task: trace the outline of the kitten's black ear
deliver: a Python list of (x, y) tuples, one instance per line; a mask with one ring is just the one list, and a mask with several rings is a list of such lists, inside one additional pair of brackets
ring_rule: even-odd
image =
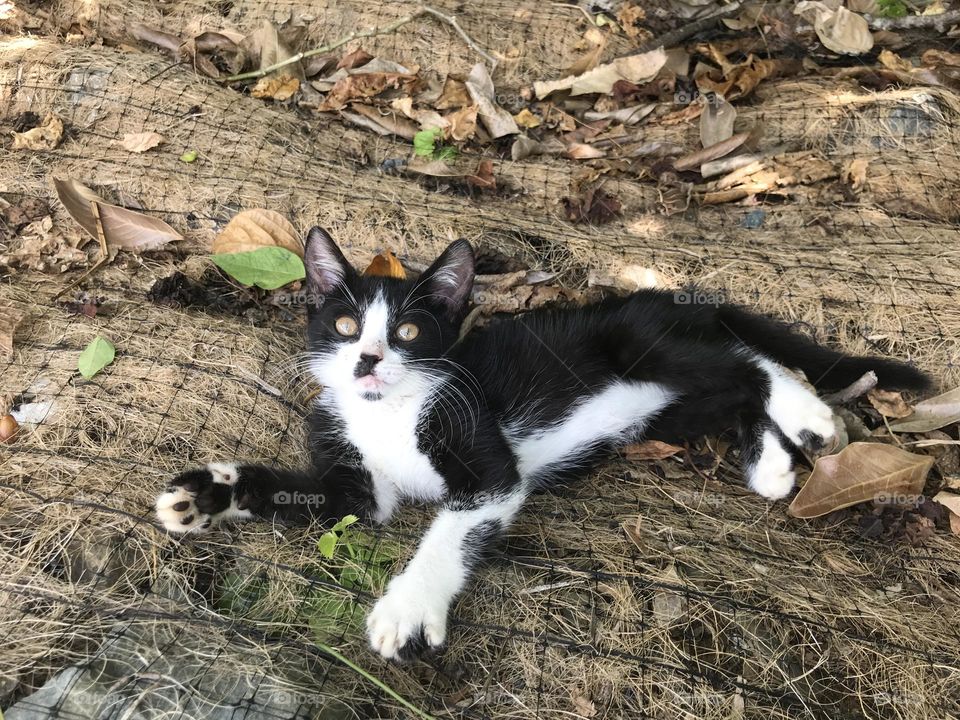
[(309, 294), (319, 297), (324, 297), (330, 294), (334, 288), (356, 273), (330, 235), (320, 227), (314, 226), (309, 232), (305, 241), (304, 260), (306, 275), (306, 289)]
[(475, 259), (472, 247), (466, 240), (460, 239), (450, 244), (445, 250), (421, 276), (418, 284), (422, 293), (430, 298), (438, 301), (447, 307), (448, 316), (452, 319), (457, 317), (464, 308), (472, 289), (475, 270)]

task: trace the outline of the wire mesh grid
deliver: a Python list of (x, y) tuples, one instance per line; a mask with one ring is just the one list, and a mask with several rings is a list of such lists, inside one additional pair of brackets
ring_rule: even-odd
[[(3, 604), (0, 613), (0, 692), (9, 718), (186, 718), (413, 717), (397, 696), (436, 718), (703, 717), (943, 718), (960, 715), (957, 545), (938, 533), (921, 546), (866, 537), (850, 518), (800, 524), (749, 495), (727, 463), (712, 467), (692, 450), (679, 462), (608, 465), (587, 483), (532, 499), (501, 551), (455, 608), (444, 654), (405, 667), (383, 663), (365, 647), (362, 618), (392, 570), (409, 554), (429, 514), (414, 507), (388, 528), (359, 531), (355, 552), (328, 563), (315, 549), (323, 528), (250, 524), (180, 541), (159, 530), (151, 503), (171, 474), (198, 463), (235, 457), (295, 467), (303, 458), (306, 388), (295, 361), (303, 340), (298, 316), (241, 317), (161, 307), (144, 299), (146, 288), (175, 269), (200, 267), (183, 252), (121, 259), (84, 284), (106, 300), (95, 318), (70, 313), (54, 295), (70, 280), (15, 271), (0, 284), (0, 305), (27, 315), (3, 371), (3, 391), (42, 415), (14, 445), (0, 446), (0, 535)], [(50, 201), (55, 234), (70, 238), (70, 220), (52, 201), (51, 176), (81, 178), (119, 203), (165, 218), (198, 249), (240, 209), (265, 206), (286, 212), (302, 230), (320, 220), (358, 261), (382, 245), (424, 261), (456, 233), (582, 284), (591, 270), (635, 262), (803, 324), (822, 341), (914, 359), (948, 385), (957, 377), (958, 101), (945, 87), (897, 86), (875, 90), (830, 75), (770, 80), (738, 107), (742, 123), (764, 125), (764, 146), (781, 147), (780, 172), (803, 176), (790, 196), (768, 193), (753, 205), (691, 203), (689, 185), (656, 182), (656, 158), (639, 156), (613, 168), (539, 156), (512, 163), (495, 144), (497, 191), (484, 194), (458, 183), (392, 172), (393, 161), (410, 155), (410, 143), (354, 127), (337, 116), (266, 102), (199, 77), (191, 67), (130, 39), (135, 23), (187, 37), (209, 28), (251, 32), (263, 22), (304, 21), (310, 43), (330, 42), (359, 27), (382, 26), (409, 13), (414, 4), (243, 2), (68, 2), (35, 8), (36, 31), (0, 40), (0, 121), (11, 128), (27, 113), (57, 112), (68, 130), (59, 149), (27, 154), (0, 149), (4, 199)], [(508, 60), (495, 78), (498, 102), (516, 112), (527, 101), (520, 88), (563, 75), (584, 32), (583, 12), (575, 5), (488, 2), (469, 7), (442, 2), (477, 43)], [(419, 67), (422, 75), (468, 72), (477, 59), (448, 26), (418, 22), (361, 44), (372, 55)], [(561, 200), (597, 183), (623, 204), (620, 220), (597, 227), (567, 222)], [(119, 356), (108, 371), (87, 382), (76, 373), (77, 353), (98, 333), (114, 340)], [(696, 146), (696, 122), (644, 125), (637, 142)], [(161, 131), (164, 151), (136, 156), (118, 147), (125, 133)], [(853, 159), (868, 160), (868, 187), (854, 196), (842, 176)], [(631, 50), (626, 37), (614, 36), (605, 58)], [(650, 12), (653, 30), (668, 30), (677, 20)]]

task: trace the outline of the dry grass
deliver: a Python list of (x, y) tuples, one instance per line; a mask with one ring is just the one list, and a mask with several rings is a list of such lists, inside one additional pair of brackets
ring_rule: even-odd
[[(522, 718), (590, 715), (612, 718), (944, 718), (960, 714), (960, 653), (956, 541), (937, 535), (922, 550), (864, 540), (850, 526), (792, 521), (745, 490), (727, 466), (708, 480), (669, 460), (665, 480), (647, 466), (611, 465), (578, 489), (537, 498), (512, 531), (504, 555), (457, 606), (450, 646), (440, 662), (399, 668), (381, 663), (366, 650), (358, 625), (371, 595), (331, 587), (329, 570), (313, 549), (321, 530), (253, 524), (180, 544), (152, 525), (151, 501), (168, 476), (186, 466), (227, 456), (295, 464), (302, 459), (303, 380), (295, 371), (299, 326), (254, 327), (240, 320), (158, 308), (141, 301), (143, 290), (176, 265), (197, 276), (204, 260), (172, 256), (118, 265), (99, 273), (90, 288), (109, 297), (108, 311), (93, 319), (67, 315), (50, 300), (62, 281), (29, 274), (10, 275), (0, 287), (0, 305), (28, 311), (13, 359), (3, 367), (1, 394), (29, 391), (56, 404), (46, 421), (0, 451), (1, 676), (19, 697), (68, 664), (85, 659), (120, 623), (157, 634), (158, 653), (185, 632), (174, 654), (200, 678), (212, 660), (245, 676), (268, 669), (262, 692), (285, 692), (349, 717), (398, 716), (399, 709), (315, 648), (323, 638), (437, 716)], [(306, 118), (204, 81), (151, 52), (0, 38), (0, 126), (7, 127), (23, 112), (57, 111), (68, 123), (69, 136), (56, 152), (27, 154), (0, 149), (0, 191), (52, 199), (51, 175), (81, 178), (112, 196), (134, 197), (186, 233), (185, 251), (201, 250), (238, 208), (265, 206), (287, 212), (301, 230), (317, 222), (329, 226), (358, 262), (383, 245), (423, 261), (455, 233), (582, 281), (588, 269), (636, 263), (656, 268), (673, 283), (698, 282), (812, 328), (820, 337), (855, 351), (878, 350), (914, 359), (948, 385), (956, 384), (959, 326), (956, 181), (960, 168), (957, 98), (942, 90), (859, 91), (850, 83), (811, 79), (771, 82), (740, 108), (740, 123), (765, 122), (765, 143), (814, 152), (839, 167), (852, 156), (869, 159), (868, 185), (856, 199), (842, 196), (834, 179), (811, 185), (788, 202), (764, 204), (765, 226), (750, 231), (739, 224), (752, 206), (697, 207), (665, 217), (655, 185), (622, 177), (605, 186), (625, 204), (622, 220), (596, 229), (564, 223), (558, 198), (571, 194), (585, 167), (561, 159), (498, 163), (498, 180), (514, 193), (474, 199), (378, 171), (383, 159), (406, 156), (409, 147), (342, 126), (334, 117)], [(463, 10), (463, 25), (493, 52), (520, 51), (496, 82), (505, 91), (560, 73), (581, 33), (575, 8), (529, 2), (476, 4)], [(245, 31), (300, 6), (242, 1), (214, 14), (209, 3), (60, 3), (50, 21), (63, 28), (83, 19), (115, 42), (134, 19), (173, 31), (227, 26)], [(467, 69), (473, 60), (446, 28), (428, 23), (365, 46), (374, 53), (430, 69)], [(312, 36), (322, 41), (403, 13), (402, 5), (368, 14), (370, 3), (313, 3)], [(79, 351), (97, 332), (108, 336), (121, 351), (114, 365), (88, 383), (74, 372)], [(116, 142), (125, 132), (161, 131), (167, 144), (142, 156), (128, 154)], [(696, 126), (653, 124), (642, 138), (695, 147)], [(237, 576), (260, 579), (241, 616), (222, 599)], [(316, 600), (335, 596), (342, 607), (335, 633), (318, 631)], [(410, 510), (387, 535), (407, 550), (425, 513)], [(920, 107), (931, 131), (922, 137), (901, 133), (905, 107)], [(75, 226), (55, 207), (55, 232), (71, 237)], [(201, 158), (189, 167), (177, 159), (190, 148)], [(78, 93), (77, 78), (96, 78)]]

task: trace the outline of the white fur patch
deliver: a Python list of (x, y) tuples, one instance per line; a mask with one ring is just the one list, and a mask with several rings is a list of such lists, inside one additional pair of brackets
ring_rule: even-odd
[(832, 439), (836, 431), (832, 410), (812, 392), (775, 363), (766, 358), (758, 357), (756, 362), (770, 377), (770, 394), (766, 408), (767, 414), (779, 427), (784, 434), (797, 446), (804, 446), (805, 434), (817, 435), (826, 442)]
[[(190, 532), (203, 533), (211, 526), (227, 520), (250, 520), (253, 516), (250, 511), (238, 509), (235, 499), (231, 499), (231, 505), (222, 512), (215, 515), (203, 514), (198, 511), (195, 504), (196, 494), (188, 491), (183, 487), (177, 487), (170, 491), (165, 492), (158, 497), (155, 504), (155, 510), (159, 520), (169, 532), (186, 533)], [(211, 463), (206, 466), (212, 477), (213, 483), (220, 484), (234, 485), (239, 477), (237, 465), (226, 463)], [(185, 503), (182, 509), (175, 508)]]
[(532, 478), (554, 465), (571, 460), (601, 443), (625, 440), (639, 433), (652, 417), (672, 402), (676, 394), (658, 383), (618, 381), (577, 405), (567, 416), (554, 425), (525, 436), (520, 435), (522, 429), (506, 428), (506, 434), (517, 457), (521, 478)]
[(757, 461), (751, 466), (746, 469), (748, 486), (758, 494), (771, 500), (777, 500), (786, 497), (794, 487), (795, 481), (795, 474), (793, 470), (793, 460), (789, 453), (785, 450), (773, 432), (766, 430), (760, 440), (760, 451)]
[(466, 545), (471, 531), (490, 521), (498, 521), (504, 528), (518, 512), (525, 498), (525, 491), (521, 488), (515, 492), (499, 498), (492, 498), (474, 510), (441, 510), (420, 543), (414, 556), (402, 573), (391, 580), (385, 594), (376, 604), (366, 620), (371, 647), (386, 658), (396, 658), (404, 644), (422, 630), (426, 641), (432, 648), (442, 645), (446, 638), (447, 615), (454, 598), (465, 588), (472, 562), (467, 555), (472, 549)]

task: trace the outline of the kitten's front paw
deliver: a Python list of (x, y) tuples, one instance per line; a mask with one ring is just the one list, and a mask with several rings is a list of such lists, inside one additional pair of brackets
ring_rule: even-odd
[(425, 649), (436, 649), (445, 643), (448, 604), (432, 595), (425, 585), (410, 580), (401, 575), (392, 580), (385, 595), (377, 602), (366, 620), (371, 647), (385, 658), (396, 660), (408, 660), (417, 656)]
[(239, 477), (236, 466), (223, 463), (211, 463), (206, 468), (189, 470), (175, 477), (164, 493), (158, 497), (155, 506), (158, 518), (168, 531), (181, 533), (192, 532), (203, 532), (211, 526), (214, 521), (232, 507), (233, 486)]

